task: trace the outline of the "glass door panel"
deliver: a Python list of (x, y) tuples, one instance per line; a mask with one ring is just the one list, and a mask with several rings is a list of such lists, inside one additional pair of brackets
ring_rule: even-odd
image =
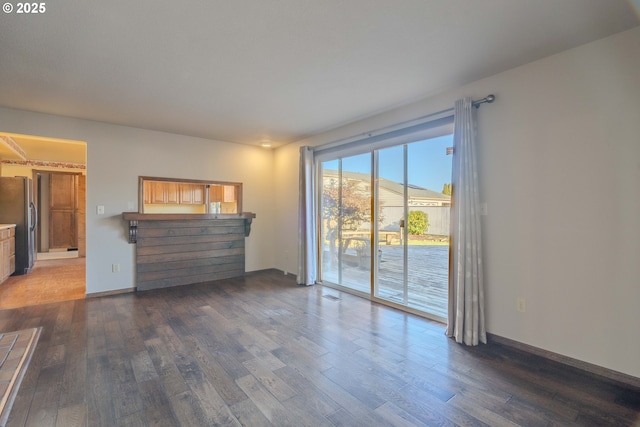
[(407, 278), (408, 306), (446, 319), (448, 293), (450, 217), (452, 160), (447, 149), (453, 145), (452, 135), (442, 137), (413, 143), (407, 146), (408, 193), (407, 208), (408, 212), (407, 225)]
[(380, 212), (377, 246), (380, 257), (377, 268), (375, 296), (446, 319), (447, 311), (449, 256), (449, 223), (451, 164), (447, 148), (452, 145), (452, 136), (447, 136), (379, 150), (377, 154), (377, 205)]
[(322, 163), (322, 182), (323, 190), (322, 199), (323, 279), (333, 283), (366, 293), (371, 293), (371, 255), (372, 251), (371, 236), (371, 207), (372, 203), (371, 180), (371, 152)]
[(340, 174), (340, 167), (341, 163), (339, 159), (322, 163), (320, 172), (322, 189), (321, 205), (321, 229), (320, 233), (321, 249), (321, 275), (323, 280), (333, 283), (340, 284), (340, 259), (338, 255), (340, 251), (339, 240)]
[(406, 247), (403, 243), (406, 237), (404, 224), (406, 212), (405, 205), (405, 146), (397, 146), (389, 148), (378, 150), (378, 160), (377, 203), (379, 215), (378, 228), (378, 249), (379, 257), (378, 262), (376, 296), (391, 301), (405, 305), (407, 301), (406, 282)]

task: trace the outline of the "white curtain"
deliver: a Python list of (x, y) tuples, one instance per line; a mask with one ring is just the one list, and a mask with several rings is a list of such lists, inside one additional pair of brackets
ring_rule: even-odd
[(314, 285), (317, 279), (317, 233), (315, 211), (316, 198), (315, 191), (315, 176), (314, 153), (311, 147), (304, 146), (300, 148), (300, 162), (299, 171), (300, 175), (299, 192), (299, 199), (298, 240), (299, 244), (298, 257), (298, 268), (297, 283), (303, 285)]
[(478, 143), (476, 139), (476, 110), (470, 97), (456, 101), (454, 111), (454, 141), (453, 164), (453, 199), (451, 219), (452, 235), (452, 273), (449, 285), (449, 305), (446, 335), (454, 338), (457, 342), (477, 346), (479, 342), (486, 343), (486, 334), (484, 312), (484, 300), (481, 232), (480, 228), (477, 159)]

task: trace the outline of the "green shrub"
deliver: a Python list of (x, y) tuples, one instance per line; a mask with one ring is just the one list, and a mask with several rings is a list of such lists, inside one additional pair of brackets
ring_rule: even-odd
[(426, 233), (428, 229), (429, 225), (428, 218), (428, 214), (422, 211), (409, 211), (408, 216), (408, 235), (422, 235)]

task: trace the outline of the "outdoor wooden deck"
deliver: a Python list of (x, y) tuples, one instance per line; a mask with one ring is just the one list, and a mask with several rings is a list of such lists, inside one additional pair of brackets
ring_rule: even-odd
[[(449, 246), (408, 246), (408, 279), (407, 306), (446, 319), (447, 315), (448, 281), (448, 266)], [(400, 245), (388, 246), (384, 245), (380, 247), (382, 252), (378, 275), (378, 281), (379, 297), (402, 304), (404, 299), (403, 290), (403, 249)], [(370, 287), (370, 269), (359, 267), (353, 263), (342, 262), (342, 286), (369, 293)], [(326, 259), (323, 271), (323, 280), (337, 283), (337, 263), (330, 267)]]

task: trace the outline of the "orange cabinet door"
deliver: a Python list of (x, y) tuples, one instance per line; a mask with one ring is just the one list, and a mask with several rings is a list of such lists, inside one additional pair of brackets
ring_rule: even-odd
[(223, 202), (228, 203), (235, 202), (236, 200), (236, 188), (235, 186), (225, 185), (224, 187)]

